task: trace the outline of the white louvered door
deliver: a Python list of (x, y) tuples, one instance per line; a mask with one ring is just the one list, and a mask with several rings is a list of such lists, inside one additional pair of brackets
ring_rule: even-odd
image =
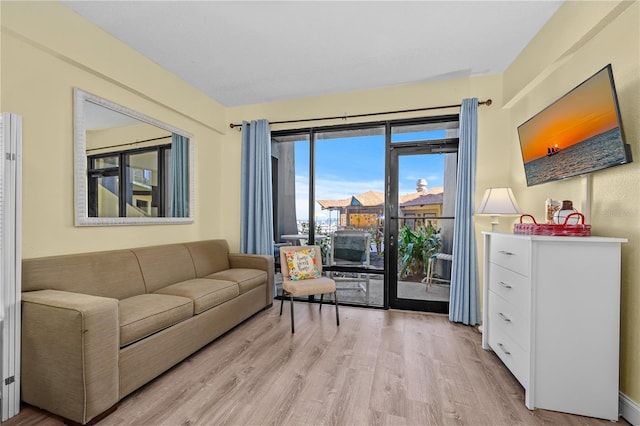
[(1, 405), (0, 410), (2, 422), (14, 416), (20, 411), (20, 372), (21, 308), (21, 154), (22, 122), (20, 116), (9, 113), (2, 113), (0, 124), (0, 150), (2, 157), (0, 164), (0, 305), (1, 337), (0, 341), (1, 367)]

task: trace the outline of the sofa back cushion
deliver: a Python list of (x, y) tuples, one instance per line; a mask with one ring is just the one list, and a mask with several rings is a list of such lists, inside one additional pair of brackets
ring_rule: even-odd
[(197, 278), (201, 278), (214, 273), (226, 270), (230, 268), (229, 260), (228, 256), (229, 252), (229, 247), (226, 240), (207, 240), (187, 243), (183, 244), (189, 251), (193, 260)]
[(137, 256), (147, 293), (152, 293), (167, 286), (183, 281), (196, 278), (195, 268), (188, 249), (182, 244), (171, 244), (169, 245), (164, 245), (132, 249), (133, 253)]
[(67, 291), (97, 296), (115, 298), (119, 300), (145, 293), (144, 282), (136, 256), (129, 250), (108, 251), (48, 257), (22, 260), (22, 291), (32, 291), (49, 289)]

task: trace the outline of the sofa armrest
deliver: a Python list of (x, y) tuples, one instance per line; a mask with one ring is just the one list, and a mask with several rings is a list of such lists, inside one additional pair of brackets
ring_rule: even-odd
[(274, 276), (275, 272), (274, 265), (274, 256), (270, 255), (240, 254), (236, 253), (229, 253), (228, 257), (230, 266), (232, 268), (245, 268), (263, 270), (267, 273), (267, 283), (266, 306), (272, 306), (274, 295)]
[(83, 424), (117, 404), (119, 397), (118, 357), (119, 353), (119, 327), (118, 300), (114, 299), (56, 290), (41, 290), (22, 293), (22, 399), (28, 403), (77, 422)]

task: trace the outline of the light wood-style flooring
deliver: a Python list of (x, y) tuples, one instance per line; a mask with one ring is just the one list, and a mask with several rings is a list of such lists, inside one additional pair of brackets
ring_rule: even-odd
[[(407, 312), (341, 307), (341, 326), (336, 328), (334, 307), (326, 304), (320, 313), (316, 304), (296, 303), (296, 333), (291, 335), (288, 301), (283, 316), (279, 317), (279, 300), (272, 308), (258, 314), (123, 400), (115, 412), (100, 422), (100, 426), (125, 425), (611, 425), (608, 421), (542, 410), (529, 411), (524, 405), (524, 390), (493, 353), (481, 349), (481, 334), (474, 328), (451, 323), (446, 316)], [(31, 407), (25, 407), (20, 414), (2, 425), (61, 425), (60, 419)], [(622, 418), (617, 425), (628, 424)]]

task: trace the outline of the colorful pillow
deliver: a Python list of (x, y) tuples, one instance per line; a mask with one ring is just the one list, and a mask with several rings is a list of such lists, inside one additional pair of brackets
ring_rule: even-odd
[(286, 258), (290, 279), (295, 281), (298, 280), (312, 279), (320, 277), (320, 274), (317, 266), (314, 249), (304, 249), (302, 250), (286, 252)]

